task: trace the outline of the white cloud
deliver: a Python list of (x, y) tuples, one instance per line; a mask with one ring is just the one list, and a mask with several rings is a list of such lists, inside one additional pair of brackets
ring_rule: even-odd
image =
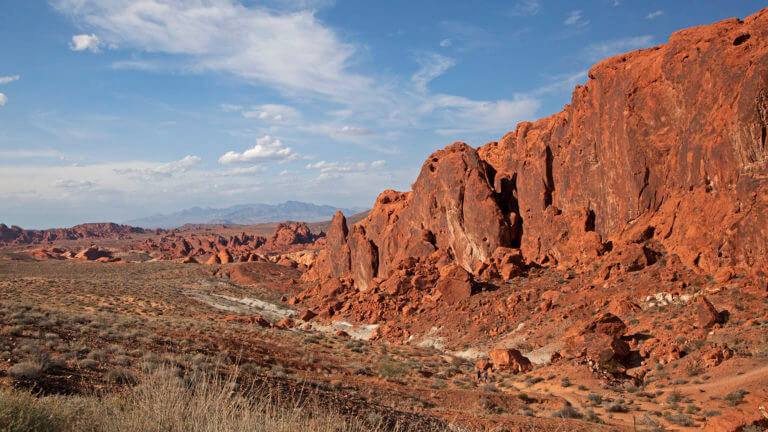
[(227, 170), (217, 171), (213, 173), (214, 176), (223, 177), (248, 176), (265, 173), (267, 171), (267, 167), (259, 165), (255, 165), (255, 166), (239, 168), (235, 168)]
[(230, 151), (220, 157), (219, 162), (223, 164), (238, 163), (256, 163), (270, 161), (275, 161), (284, 162), (296, 159), (299, 155), (289, 147), (284, 146), (280, 140), (271, 138), (270, 136), (265, 136), (256, 140), (256, 144), (251, 148), (241, 153)]
[(6, 76), (0, 77), (0, 84), (6, 84), (17, 80), (20, 78), (19, 75), (14, 75), (10, 76)]
[(619, 0), (614, 0), (613, 5), (613, 7), (617, 7), (621, 4)]
[(4, 106), (7, 103), (8, 99), (6, 95), (2, 93), (0, 93), (0, 106)]
[(420, 66), (419, 70), (412, 76), (411, 80), (417, 90), (421, 92), (426, 92), (428, 83), (443, 74), (447, 70), (455, 65), (455, 60), (435, 53), (428, 53), (416, 59)]
[(319, 179), (334, 179), (339, 178), (348, 173), (356, 173), (365, 172), (374, 169), (381, 169), (385, 164), (385, 160), (379, 160), (371, 162), (347, 162), (343, 163), (339, 162), (328, 162), (323, 160), (313, 163), (307, 164), (305, 168), (308, 170), (319, 170), (320, 174)]
[(188, 155), (180, 160), (161, 164), (146, 168), (118, 168), (113, 171), (121, 175), (126, 175), (135, 177), (150, 181), (154, 181), (163, 178), (167, 178), (187, 172), (191, 168), (200, 162), (200, 158), (196, 156)]
[(538, 14), (542, 10), (542, 5), (540, 0), (519, 0), (509, 9), (507, 14), (511, 16), (533, 16)]
[(563, 22), (565, 25), (579, 27), (583, 27), (589, 24), (589, 20), (585, 19), (583, 16), (583, 11), (579, 10), (574, 10), (569, 13), (567, 17)]
[(646, 16), (646, 19), (654, 19), (664, 14), (663, 10), (657, 10), (650, 13)]
[(437, 133), (444, 135), (450, 135), (467, 132), (490, 131), (498, 132), (512, 130), (518, 122), (532, 119), (540, 105), (540, 100), (530, 96), (518, 96), (512, 100), (499, 100), (494, 102), (486, 101), (477, 101), (458, 96), (446, 95), (437, 95), (421, 108), (425, 111), (433, 111), (443, 115), (445, 119), (442, 124), (461, 125), (460, 128), (453, 127), (438, 129)]
[(222, 111), (227, 112), (231, 112), (242, 111), (243, 109), (244, 108), (240, 105), (226, 104), (220, 104), (219, 106)]
[[(182, 0), (144, 0), (140, 2), (129, 0), (52, 0), (55, 7), (85, 27), (96, 30), (105, 42), (149, 52), (176, 55), (192, 63), (192, 71), (210, 71), (225, 72), (244, 79), (263, 82), (292, 94), (319, 95), (337, 101), (358, 100), (361, 94), (370, 95), (373, 91), (373, 80), (349, 71), (350, 60), (357, 50), (354, 45), (341, 41), (333, 31), (321, 24), (315, 16), (315, 10), (289, 11), (254, 6), (248, 7), (235, 0), (186, 1)], [(73, 38), (73, 49), (86, 49), (92, 47), (95, 36), (79, 35), (86, 37), (80, 43)]]
[(70, 191), (82, 191), (89, 190), (93, 189), (96, 185), (94, 182), (83, 180), (59, 179), (54, 182), (53, 187), (59, 188)]
[(589, 61), (597, 61), (626, 52), (649, 47), (653, 45), (653, 37), (649, 34), (640, 36), (611, 40), (600, 43), (588, 45), (583, 52)]
[(338, 133), (343, 134), (357, 136), (370, 135), (374, 133), (372, 129), (356, 127), (345, 125), (338, 130)]
[(439, 45), (442, 47), (449, 47), (452, 45), (452, 41), (449, 39), (444, 39), (440, 41)]
[(297, 110), (289, 106), (278, 104), (263, 104), (265, 105), (254, 106), (249, 109), (251, 110), (242, 111), (242, 116), (246, 118), (252, 118), (269, 121), (276, 122), (294, 121), (299, 119), (301, 116)]
[(99, 48), (101, 44), (100, 38), (93, 34), (81, 34), (72, 36), (72, 41), (69, 46), (71, 50), (76, 51), (82, 51), (89, 50), (94, 53), (99, 52)]
[(126, 60), (124, 61), (116, 61), (111, 64), (111, 68), (118, 70), (127, 69), (145, 71), (155, 71), (158, 69), (156, 65), (152, 63), (144, 61), (134, 60)]

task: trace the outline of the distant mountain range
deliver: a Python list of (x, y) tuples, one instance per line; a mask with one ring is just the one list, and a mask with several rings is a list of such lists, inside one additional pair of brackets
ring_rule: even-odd
[(186, 224), (233, 224), (250, 225), (270, 222), (289, 221), (317, 222), (331, 219), (335, 212), (340, 210), (346, 215), (351, 215), (367, 210), (363, 208), (340, 208), (328, 205), (323, 205), (294, 201), (288, 201), (284, 203), (274, 205), (268, 204), (254, 204), (238, 205), (226, 208), (207, 208), (195, 207), (169, 214), (157, 214), (152, 216), (126, 221), (128, 225), (146, 228), (162, 228), (169, 229), (179, 227)]

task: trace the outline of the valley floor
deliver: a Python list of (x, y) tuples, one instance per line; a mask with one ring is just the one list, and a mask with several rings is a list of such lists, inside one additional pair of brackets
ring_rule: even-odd
[[(0, 260), (0, 422), (23, 418), (43, 422), (26, 430), (151, 430), (150, 423), (158, 430), (357, 430), (634, 430), (692, 430), (737, 405), (754, 390), (768, 386), (768, 359), (763, 355), (738, 355), (724, 367), (702, 372), (668, 364), (652, 372), (658, 378), (639, 385), (604, 378), (578, 362), (542, 363), (526, 374), (492, 374), (488, 383), (476, 383), (472, 361), (447, 350), (366, 340), (366, 327), (343, 324), (290, 327), (276, 324), (299, 313), (279, 299), (301, 292), (297, 270), (270, 263), (247, 263), (260, 282), (243, 287), (213, 274), (210, 266), (166, 262), (112, 263)], [(140, 425), (138, 413), (165, 401)], [(751, 325), (765, 333), (765, 320)], [(260, 324), (251, 318), (257, 314), (266, 320)], [(182, 413), (183, 407), (195, 407), (196, 412)]]

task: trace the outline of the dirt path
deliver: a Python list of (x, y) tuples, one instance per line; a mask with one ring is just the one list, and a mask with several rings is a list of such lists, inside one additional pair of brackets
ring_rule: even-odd
[(717, 389), (718, 393), (725, 394), (745, 386), (745, 384), (750, 384), (749, 386), (754, 387), (756, 381), (765, 380), (766, 382), (763, 388), (768, 387), (768, 363), (740, 375), (730, 375), (724, 376), (699, 384), (691, 384), (675, 387), (676, 391), (697, 391), (702, 390)]

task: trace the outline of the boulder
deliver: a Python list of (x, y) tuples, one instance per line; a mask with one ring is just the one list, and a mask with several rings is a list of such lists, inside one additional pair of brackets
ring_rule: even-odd
[(711, 327), (724, 321), (722, 315), (709, 301), (705, 296), (699, 296), (694, 299), (693, 303), (695, 318), (695, 323), (698, 327), (707, 328)]
[(620, 339), (601, 333), (586, 333), (566, 339), (566, 346), (570, 354), (577, 356), (583, 356), (599, 365), (604, 365), (612, 361), (620, 362), (626, 358), (630, 353), (630, 348), (626, 342)]
[(440, 294), (439, 301), (451, 304), (467, 299), (472, 295), (474, 282), (472, 275), (458, 265), (449, 265), (440, 270), (440, 277), (437, 282), (436, 291)]
[(317, 314), (311, 310), (307, 309), (304, 309), (298, 316), (299, 319), (303, 321), (309, 321), (315, 317), (317, 316)]
[(490, 351), (488, 354), (492, 362), (495, 369), (502, 371), (508, 371), (514, 373), (524, 373), (531, 370), (533, 367), (529, 359), (521, 354), (517, 349), (496, 349)]
[(575, 325), (576, 334), (599, 333), (605, 334), (614, 338), (620, 338), (626, 331), (626, 326), (620, 318), (611, 313), (603, 313), (596, 316), (584, 326)]

